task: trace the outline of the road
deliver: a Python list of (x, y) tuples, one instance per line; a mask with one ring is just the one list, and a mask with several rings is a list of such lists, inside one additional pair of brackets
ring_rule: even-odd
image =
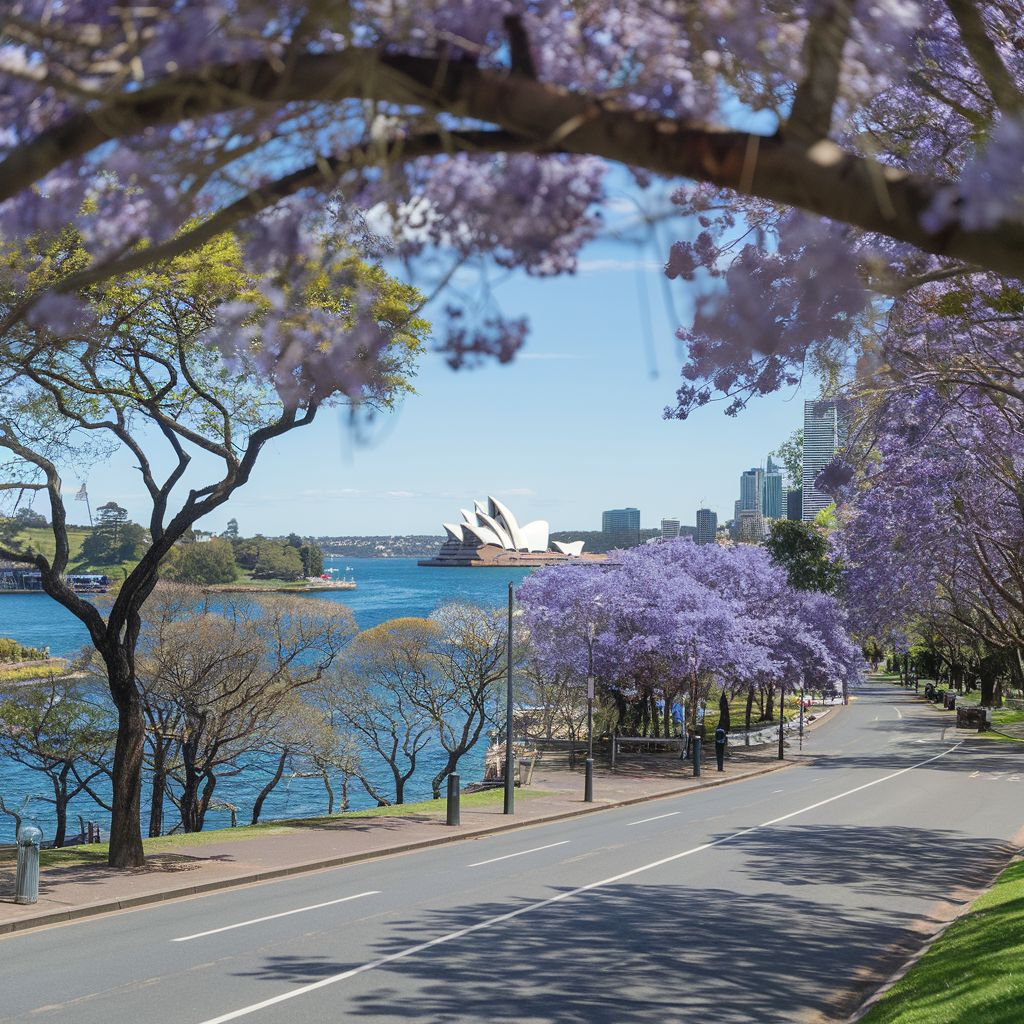
[(580, 1024), (715, 1020), (718, 1024), (841, 1020), (979, 887), (990, 880), (1024, 838), (1024, 759), (1017, 744), (943, 739), (951, 719), (909, 699), (894, 687), (877, 684), (863, 687), (850, 707), (809, 736), (805, 749), (815, 757), (788, 770), (711, 790), (283, 880), (0, 938), (0, 1021), (210, 1024), (363, 1020), (375, 1022), (576, 1022)]

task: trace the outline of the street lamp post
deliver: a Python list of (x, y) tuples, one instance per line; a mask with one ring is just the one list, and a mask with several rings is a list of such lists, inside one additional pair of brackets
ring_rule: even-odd
[(507, 679), (506, 712), (504, 813), (508, 815), (514, 814), (514, 786), (513, 721), (513, 657), (512, 653), (513, 631), (513, 583), (509, 580), (508, 587), (507, 645)]
[(587, 757), (593, 759), (593, 708), (595, 696), (595, 681), (593, 669), (593, 647), (595, 636), (595, 625), (591, 621), (589, 628), (588, 661), (587, 692), (588, 711), (587, 734)]
[(784, 760), (784, 711), (785, 689), (785, 683), (783, 679), (780, 683), (780, 688), (779, 709), (780, 717), (778, 739), (778, 760)]
[(800, 697), (799, 728), (799, 748), (802, 753), (802, 743), (804, 732), (804, 683), (801, 675)]

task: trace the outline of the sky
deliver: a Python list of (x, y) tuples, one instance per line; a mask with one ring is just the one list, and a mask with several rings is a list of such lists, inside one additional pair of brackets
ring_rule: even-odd
[[(665, 281), (661, 269), (674, 226), (662, 224), (658, 242), (647, 234), (641, 245), (602, 238), (584, 249), (576, 276), (538, 279), (514, 272), (494, 290), (503, 312), (530, 318), (530, 340), (512, 364), (453, 372), (437, 354), (424, 356), (414, 385), (418, 393), (356, 435), (338, 410), (324, 410), (313, 424), (266, 446), (250, 482), (224, 506), (196, 525), (219, 533), (234, 516), (243, 535), (298, 533), (302, 535), (442, 534), (442, 521), (458, 521), (460, 508), (493, 494), (505, 502), (521, 522), (545, 518), (553, 530), (600, 530), (602, 510), (630, 506), (640, 508), (642, 528), (658, 527), (663, 516), (693, 524), (698, 506), (717, 510), (721, 522), (731, 517), (741, 471), (764, 462), (769, 452), (801, 425), (803, 395), (798, 389), (758, 400), (734, 419), (723, 415), (724, 404), (706, 406), (684, 422), (663, 420), (662, 409), (672, 402), (682, 360), (674, 328), (689, 318), (692, 285)], [(93, 509), (111, 499), (124, 506), (135, 521), (147, 522), (147, 499), (130, 458), (117, 456), (88, 470), (88, 491)], [(85, 521), (84, 508), (71, 502), (71, 519)], [(65, 479), (65, 493), (80, 481)], [(670, 309), (664, 294), (666, 284), (672, 296)]]

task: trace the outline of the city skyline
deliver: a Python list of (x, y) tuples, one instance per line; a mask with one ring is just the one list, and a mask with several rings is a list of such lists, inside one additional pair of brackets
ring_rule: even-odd
[[(435, 534), (452, 510), (487, 492), (513, 503), (531, 518), (548, 519), (553, 530), (599, 530), (601, 510), (632, 505), (642, 509), (642, 528), (654, 528), (666, 516), (690, 525), (697, 507), (714, 508), (720, 521), (731, 519), (736, 473), (782, 443), (801, 423), (803, 393), (799, 388), (758, 400), (737, 417), (724, 416), (724, 406), (711, 404), (684, 422), (663, 420), (662, 409), (671, 401), (680, 368), (675, 328), (691, 316), (687, 290), (672, 291), (672, 309), (662, 301), (660, 264), (647, 252), (605, 240), (586, 247), (576, 277), (542, 282), (514, 272), (495, 290), (505, 306), (531, 310), (531, 337), (513, 363), (454, 374), (437, 354), (425, 354), (415, 381), (416, 392), (397, 409), (352, 428), (346, 411), (324, 410), (311, 426), (269, 444), (250, 481), (227, 503), (197, 526), (219, 534), (233, 517), (244, 534), (361, 535)], [(136, 522), (147, 522), (147, 498), (133, 460), (122, 454), (89, 467), (61, 466), (71, 519), (87, 521), (84, 505), (71, 500), (84, 480), (94, 506), (115, 499)], [(626, 274), (645, 300), (610, 301), (610, 286)]]

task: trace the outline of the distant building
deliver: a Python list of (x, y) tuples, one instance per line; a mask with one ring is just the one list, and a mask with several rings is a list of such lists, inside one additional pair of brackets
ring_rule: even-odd
[(758, 509), (742, 509), (740, 513), (737, 531), (737, 540), (742, 543), (761, 543), (766, 537), (766, 521)]
[(715, 543), (718, 525), (717, 514), (712, 510), (703, 508), (697, 510), (696, 515), (697, 532), (696, 543), (701, 544)]
[(510, 567), (535, 567), (559, 562), (604, 560), (604, 555), (583, 554), (584, 541), (550, 541), (549, 524), (541, 519), (520, 525), (510, 509), (493, 496), (489, 496), (486, 504), (476, 501), (472, 509), (460, 509), (461, 521), (442, 523), (446, 534), (445, 541), (435, 557), (418, 561), (419, 566)]
[(786, 495), (786, 518), (790, 520), (799, 521), (802, 519), (802, 488), (788, 489)]
[(661, 540), (675, 539), (680, 536), (680, 519), (664, 518), (661, 521)]
[(767, 519), (777, 519), (782, 518), (786, 511), (783, 502), (783, 479), (780, 467), (773, 463), (769, 456), (763, 480), (762, 501), (761, 511)]
[(814, 482), (823, 469), (831, 463), (846, 443), (847, 423), (839, 404), (833, 400), (818, 400), (804, 402), (802, 497), (802, 521), (813, 521), (818, 513), (832, 503), (832, 497), (814, 487)]
[(640, 543), (640, 511), (632, 506), (622, 509), (605, 510), (602, 515), (602, 531), (616, 546), (623, 547), (635, 546)]
[(763, 494), (763, 470), (757, 466), (742, 473), (740, 479), (740, 490), (739, 511), (750, 510), (761, 512), (762, 508)]

